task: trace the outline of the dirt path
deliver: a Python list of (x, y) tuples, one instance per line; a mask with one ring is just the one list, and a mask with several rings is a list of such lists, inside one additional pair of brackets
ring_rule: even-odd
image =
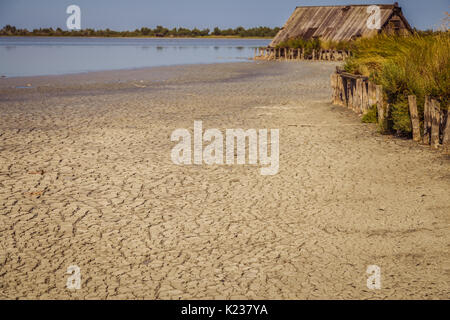
[[(410, 142), (379, 135), (373, 126), (361, 124), (357, 116), (346, 110), (330, 105), (329, 77), (334, 64), (296, 63), (231, 64), (173, 67), (48, 78), (0, 80), (0, 298), (146, 298), (150, 299), (257, 298), (268, 299), (365, 298), (449, 298), (449, 263), (450, 161), (447, 157)], [(204, 128), (280, 129), (280, 168), (277, 176), (261, 176), (256, 166), (177, 166), (172, 163), (170, 134), (177, 128), (193, 129), (194, 120), (202, 120)], [(382, 290), (369, 290), (366, 285), (368, 264), (381, 266)], [(81, 268), (82, 285), (80, 290), (71, 291), (66, 288), (67, 269), (72, 264)], [(8, 89), (29, 83), (31, 89)]]

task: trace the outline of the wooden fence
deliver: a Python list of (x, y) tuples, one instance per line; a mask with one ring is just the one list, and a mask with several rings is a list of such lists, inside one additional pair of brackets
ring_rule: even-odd
[[(378, 122), (382, 128), (386, 128), (386, 121), (389, 117), (390, 107), (384, 98), (382, 86), (369, 81), (367, 77), (347, 73), (337, 67), (336, 73), (331, 74), (332, 98), (333, 104), (343, 106), (348, 108), (359, 114), (366, 114), (372, 106), (377, 108)], [(408, 99), (411, 122), (412, 133), (414, 141), (420, 142), (431, 145), (436, 148), (442, 145), (446, 150), (450, 149), (450, 111), (441, 109), (439, 102), (426, 96), (424, 107), (424, 117), (423, 128), (421, 128), (420, 119), (417, 107), (416, 96), (409, 96)]]
[(255, 48), (254, 59), (257, 60), (279, 60), (283, 61), (298, 60), (328, 61), (343, 61), (351, 56), (351, 52), (342, 50), (313, 50), (310, 52), (304, 49), (276, 48)]

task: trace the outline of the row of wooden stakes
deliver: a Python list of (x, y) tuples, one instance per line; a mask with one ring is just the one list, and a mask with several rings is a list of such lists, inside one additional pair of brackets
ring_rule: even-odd
[(342, 50), (318, 50), (314, 49), (310, 52), (305, 49), (299, 48), (300, 49), (284, 48), (255, 48), (254, 59), (257, 60), (302, 60), (325, 61), (343, 61), (351, 56), (351, 52)]
[[(378, 117), (378, 123), (384, 127), (390, 111), (390, 105), (384, 100), (383, 87), (372, 82), (366, 77), (347, 73), (337, 68), (337, 72), (331, 75), (332, 97), (333, 104), (344, 106), (360, 114), (366, 114), (372, 106), (376, 106)], [(425, 97), (424, 112), (424, 119), (423, 128), (421, 127), (417, 104), (416, 96), (412, 95), (408, 97), (413, 141), (420, 142), (431, 145), (436, 148), (442, 146), (449, 151), (450, 147), (450, 112), (441, 109), (439, 102), (429, 97)]]

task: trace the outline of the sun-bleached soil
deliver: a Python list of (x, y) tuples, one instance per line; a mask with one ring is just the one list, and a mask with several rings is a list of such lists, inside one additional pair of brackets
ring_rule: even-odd
[[(378, 134), (375, 126), (362, 124), (358, 116), (343, 108), (331, 105), (329, 77), (335, 67), (334, 63), (288, 62), (262, 62), (168, 67), (48, 77), (0, 79), (0, 298), (164, 299), (419, 299), (449, 299), (449, 264), (450, 162), (448, 156), (412, 142)], [(204, 128), (280, 129), (280, 170), (276, 176), (261, 176), (257, 165), (178, 166), (172, 163), (170, 134), (177, 128), (193, 129), (194, 120), (202, 120)], [(368, 265), (380, 265), (382, 280), (381, 290), (369, 290), (366, 285)], [(81, 268), (82, 285), (80, 290), (67, 290), (67, 269), (72, 264)]]

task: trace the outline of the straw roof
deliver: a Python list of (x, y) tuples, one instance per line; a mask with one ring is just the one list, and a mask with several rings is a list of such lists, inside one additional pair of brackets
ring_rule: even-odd
[[(360, 37), (369, 37), (378, 33), (378, 30), (369, 29), (367, 25), (367, 21), (370, 15), (367, 10), (370, 5), (343, 5), (339, 6), (309, 6), (297, 7), (292, 15), (271, 43), (269, 47), (274, 47), (278, 44), (284, 41), (295, 38), (303, 38), (305, 39), (318, 38), (325, 40), (340, 41), (348, 41)], [(400, 7), (396, 3), (392, 5), (379, 5), (381, 17), (381, 30), (388, 28), (390, 21), (395, 21), (400, 28), (409, 32), (413, 31), (404, 16)]]

